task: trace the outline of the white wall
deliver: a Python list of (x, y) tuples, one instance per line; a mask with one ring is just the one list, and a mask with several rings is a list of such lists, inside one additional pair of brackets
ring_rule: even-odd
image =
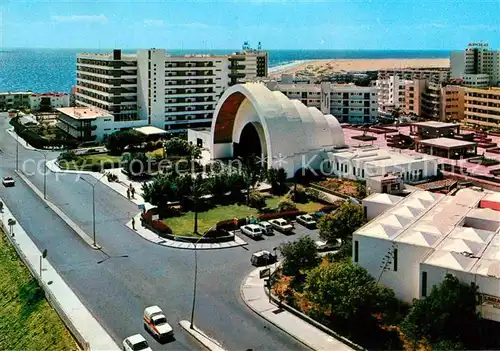
[(96, 135), (96, 140), (101, 141), (104, 137), (109, 135), (124, 128), (133, 128), (145, 126), (148, 124), (145, 120), (126, 121), (114, 122), (113, 117), (97, 118), (96, 120), (92, 121), (92, 125), (97, 126), (96, 130), (92, 131), (92, 135)]
[(211, 140), (210, 131), (201, 131), (193, 129), (188, 129), (187, 132), (187, 137), (188, 141), (192, 143), (193, 145), (197, 145), (198, 138), (199, 139), (201, 139), (202, 143), (202, 148), (210, 151)]
[(450, 53), (450, 65), (451, 73), (450, 77), (453, 78), (462, 78), (464, 74), (465, 68), (465, 52), (463, 51), (455, 51)]
[(150, 69), (151, 77), (151, 96), (150, 100), (151, 112), (151, 125), (163, 129), (165, 128), (165, 50), (161, 49), (151, 49), (151, 71)]
[(394, 206), (393, 204), (389, 204), (373, 201), (373, 202), (368, 199), (364, 199), (363, 201), (362, 199), (362, 206), (367, 208), (366, 209), (366, 216), (367, 220), (371, 220)]
[(70, 105), (70, 96), (68, 95), (63, 95), (59, 96), (30, 96), (30, 109), (34, 110), (38, 110), (40, 108), (40, 104), (42, 100), (42, 98), (46, 97), (50, 97), (51, 107), (54, 108), (65, 107), (69, 107)]

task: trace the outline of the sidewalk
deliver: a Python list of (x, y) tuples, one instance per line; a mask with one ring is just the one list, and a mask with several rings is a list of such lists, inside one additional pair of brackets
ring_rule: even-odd
[(244, 280), (240, 288), (240, 293), (243, 300), (248, 307), (263, 318), (304, 344), (313, 350), (355, 350), (339, 340), (327, 334), (310, 324), (300, 318), (285, 310), (279, 309), (275, 304), (270, 302), (264, 286), (264, 279), (259, 279), (259, 271), (266, 267), (261, 267), (252, 271)]
[[(23, 260), (37, 280), (40, 282), (42, 287), (46, 293), (48, 299), (59, 314), (66, 325), (73, 333), (80, 343), (88, 343), (91, 350), (119, 350), (119, 347), (68, 286), (50, 263), (50, 251), (47, 258), (43, 260), (43, 266), (42, 277), (40, 278), (39, 268), (39, 263), (41, 252), (20, 225), (17, 223), (13, 227), (14, 237), (7, 236), (15, 246)], [(8, 230), (7, 220), (11, 218), (15, 219), (10, 211), (4, 202), (3, 212), (0, 218)]]

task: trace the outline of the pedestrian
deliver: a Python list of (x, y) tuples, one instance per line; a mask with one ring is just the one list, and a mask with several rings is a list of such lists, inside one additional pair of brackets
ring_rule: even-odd
[(130, 189), (127, 189), (127, 197), (130, 201)]
[(133, 187), (131, 187), (131, 194), (132, 198), (135, 198), (135, 188)]
[(132, 226), (133, 230), (136, 230), (135, 225), (135, 219), (133, 216), (132, 221)]

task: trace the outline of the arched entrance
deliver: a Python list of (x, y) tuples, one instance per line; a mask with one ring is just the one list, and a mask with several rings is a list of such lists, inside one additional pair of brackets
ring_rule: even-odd
[(261, 124), (257, 122), (250, 122), (245, 125), (241, 131), (239, 136), (238, 141), (233, 144), (234, 157), (245, 157), (250, 155), (254, 155), (265, 159), (265, 156), (267, 156), (267, 147), (263, 128)]

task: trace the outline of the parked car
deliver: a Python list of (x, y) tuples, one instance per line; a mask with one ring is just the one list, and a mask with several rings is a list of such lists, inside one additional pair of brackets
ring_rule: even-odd
[(315, 242), (317, 249), (319, 252), (323, 252), (334, 251), (339, 249), (342, 243), (341, 239), (335, 239), (337, 240), (333, 242), (321, 241), (317, 241)]
[(123, 351), (152, 351), (144, 337), (140, 334), (136, 334), (124, 339), (123, 344)]
[(259, 226), (261, 227), (264, 234), (268, 235), (272, 235), (273, 233), (273, 228), (272, 224), (266, 221), (261, 221), (263, 222), (259, 222), (258, 225)]
[(270, 252), (266, 250), (260, 250), (262, 251), (255, 252), (251, 257), (251, 261), (252, 265), (257, 266), (268, 265), (277, 262), (277, 257)]
[(156, 306), (151, 306), (146, 308), (145, 308), (143, 317), (144, 325), (145, 329), (149, 331), (152, 335), (161, 340), (168, 339), (173, 337), (173, 328), (168, 324), (167, 319), (160, 307)]
[(242, 233), (255, 239), (256, 238), (262, 238), (263, 232), (262, 228), (259, 226), (255, 224), (248, 224), (250, 225), (245, 225), (240, 227)]
[(287, 221), (282, 218), (277, 218), (279, 219), (274, 219), (269, 221), (269, 222), (273, 227), (275, 229), (283, 233), (291, 233), (293, 229), (293, 226), (287, 222)]
[(316, 228), (317, 224), (317, 223), (313, 216), (309, 215), (310, 214), (306, 214), (304, 215), (300, 215), (296, 217), (296, 221), (307, 228), (312, 229)]
[(6, 187), (11, 187), (15, 186), (15, 181), (12, 177), (8, 176), (4, 177), (3, 176), (2, 184)]

